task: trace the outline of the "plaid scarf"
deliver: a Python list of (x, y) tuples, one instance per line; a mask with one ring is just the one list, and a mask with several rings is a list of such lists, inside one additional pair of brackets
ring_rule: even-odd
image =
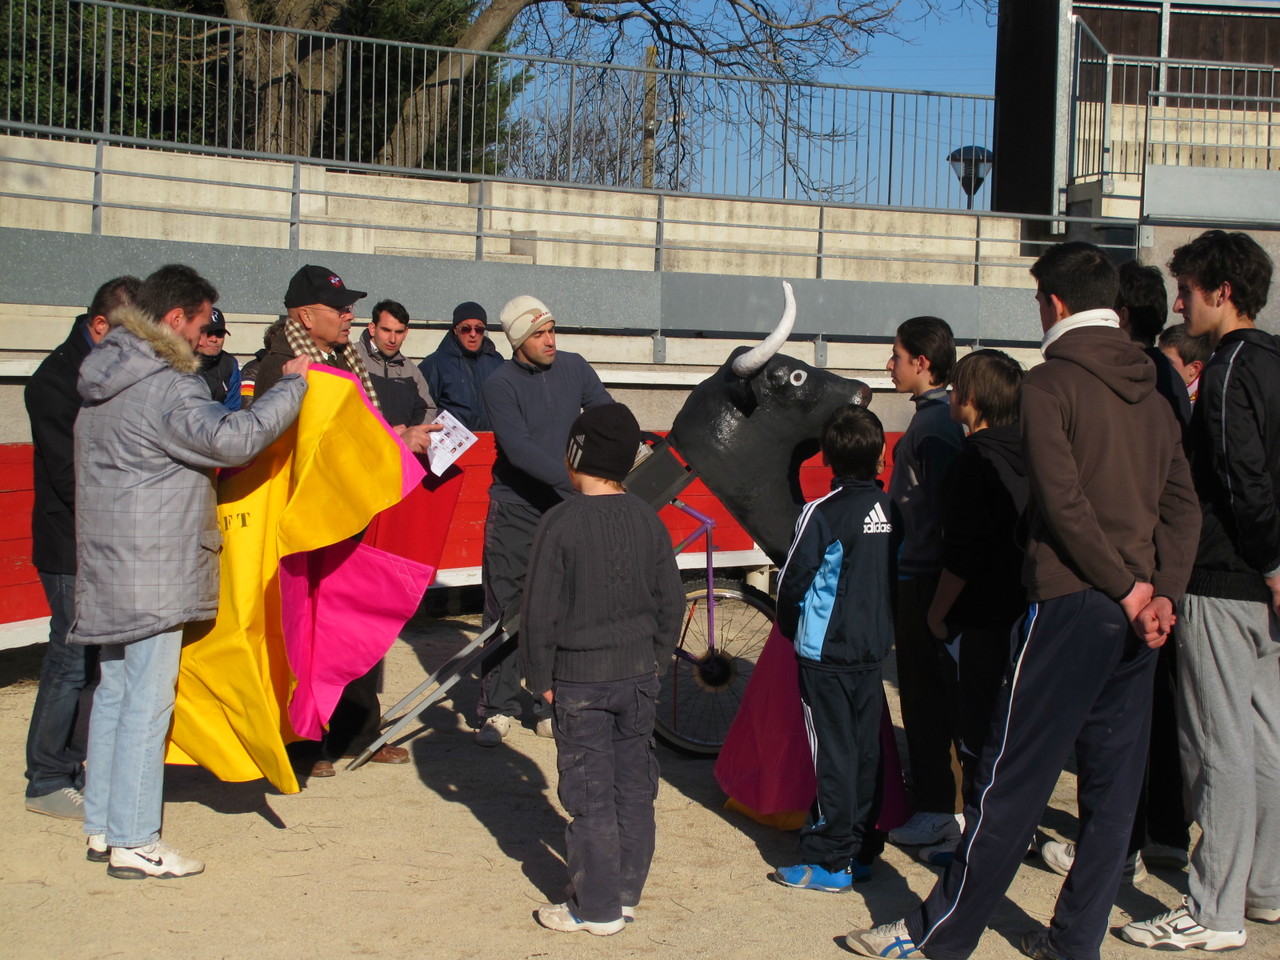
[(306, 356), (314, 362), (334, 366), (356, 375), (370, 401), (380, 413), (381, 408), (366, 367), (357, 353), (355, 346), (351, 343), (335, 345), (332, 357), (326, 356), (316, 344), (300, 321), (291, 317), (286, 320), (284, 329), (288, 345), (295, 356)]

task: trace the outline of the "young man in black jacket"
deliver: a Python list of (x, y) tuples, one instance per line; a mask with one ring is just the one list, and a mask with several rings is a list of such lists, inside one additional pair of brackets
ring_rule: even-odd
[(124, 275), (100, 286), (87, 312), (77, 317), (66, 340), (40, 364), (23, 391), (33, 440), (34, 498), (32, 517), (32, 561), (38, 573), (51, 611), (49, 644), (43, 659), (36, 702), (32, 712), (27, 743), (27, 810), (65, 819), (83, 820), (84, 744), (77, 741), (78, 707), (83, 689), (90, 683), (96, 667), (96, 648), (66, 643), (66, 635), (74, 619), (74, 597), (76, 569), (73, 428), (82, 401), (75, 385), (81, 363), (109, 330), (108, 314), (133, 303), (141, 281)]
[(1280, 551), (1280, 341), (1255, 327), (1255, 317), (1266, 303), (1273, 268), (1269, 256), (1248, 235), (1213, 230), (1176, 250), (1169, 266), (1179, 288), (1175, 308), (1184, 318), (1191, 336), (1207, 335), (1215, 350), (1201, 377), (1200, 393), (1192, 416), (1189, 445), (1192, 474), (1203, 515), (1199, 544), (1177, 627), (1182, 760), (1193, 816), (1204, 832), (1191, 857), (1187, 898), (1182, 905), (1151, 920), (1126, 924), (1121, 936), (1141, 947), (1223, 950), (1246, 944), (1245, 920), (1280, 923), (1280, 755), (1280, 686), (1276, 680), (1280, 661)]

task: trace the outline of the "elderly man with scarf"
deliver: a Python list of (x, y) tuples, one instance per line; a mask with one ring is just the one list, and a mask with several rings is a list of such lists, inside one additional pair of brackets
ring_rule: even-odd
[[(371, 403), (380, 409), (378, 398), (365, 365), (349, 338), (353, 319), (352, 305), (367, 293), (348, 288), (337, 274), (321, 266), (305, 265), (291, 278), (284, 302), (288, 316), (282, 328), (270, 338), (256, 377), (255, 398), (259, 399), (279, 381), (284, 364), (297, 355), (349, 372), (357, 377)], [(319, 746), (319, 758), (314, 760), (309, 771), (312, 777), (329, 777), (335, 775), (334, 760), (354, 756), (379, 737), (381, 712), (378, 696), (381, 672), (380, 662), (364, 675), (348, 683), (330, 719), (329, 727)], [(402, 426), (394, 428), (413, 452), (426, 452), (429, 434), (425, 426)], [(370, 757), (374, 763), (408, 763), (409, 755), (407, 749), (387, 744)]]

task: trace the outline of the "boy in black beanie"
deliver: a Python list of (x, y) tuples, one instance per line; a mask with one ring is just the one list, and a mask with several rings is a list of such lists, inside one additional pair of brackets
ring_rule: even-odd
[(527, 688), (553, 706), (560, 800), (571, 820), (566, 830), (567, 862), (573, 893), (567, 902), (539, 908), (536, 919), (548, 929), (605, 936), (621, 931), (641, 896), (654, 848), (654, 804), (659, 771), (652, 743), (658, 671), (672, 655), (685, 602), (669, 534), (648, 504), (624, 490), (622, 482), (633, 465), (640, 443), (639, 425), (626, 405), (612, 403), (591, 408), (578, 417), (569, 433), (567, 464), (573, 486), (580, 494), (553, 507), (540, 520), (528, 565), (521, 622), (521, 644)]

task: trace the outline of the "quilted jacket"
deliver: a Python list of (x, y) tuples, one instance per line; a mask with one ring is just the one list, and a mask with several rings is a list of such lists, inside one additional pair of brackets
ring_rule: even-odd
[(68, 640), (84, 644), (124, 643), (158, 634), (188, 621), (213, 618), (218, 606), (218, 556), (222, 545), (216, 510), (215, 468), (244, 465), (282, 434), (296, 417), (307, 385), (300, 376), (288, 377), (247, 411), (231, 412), (211, 399), (192, 347), (175, 332), (136, 308), (125, 308), (111, 317), (113, 328), (80, 367), (78, 388), (85, 402), (75, 425), (77, 579), (76, 616)]

